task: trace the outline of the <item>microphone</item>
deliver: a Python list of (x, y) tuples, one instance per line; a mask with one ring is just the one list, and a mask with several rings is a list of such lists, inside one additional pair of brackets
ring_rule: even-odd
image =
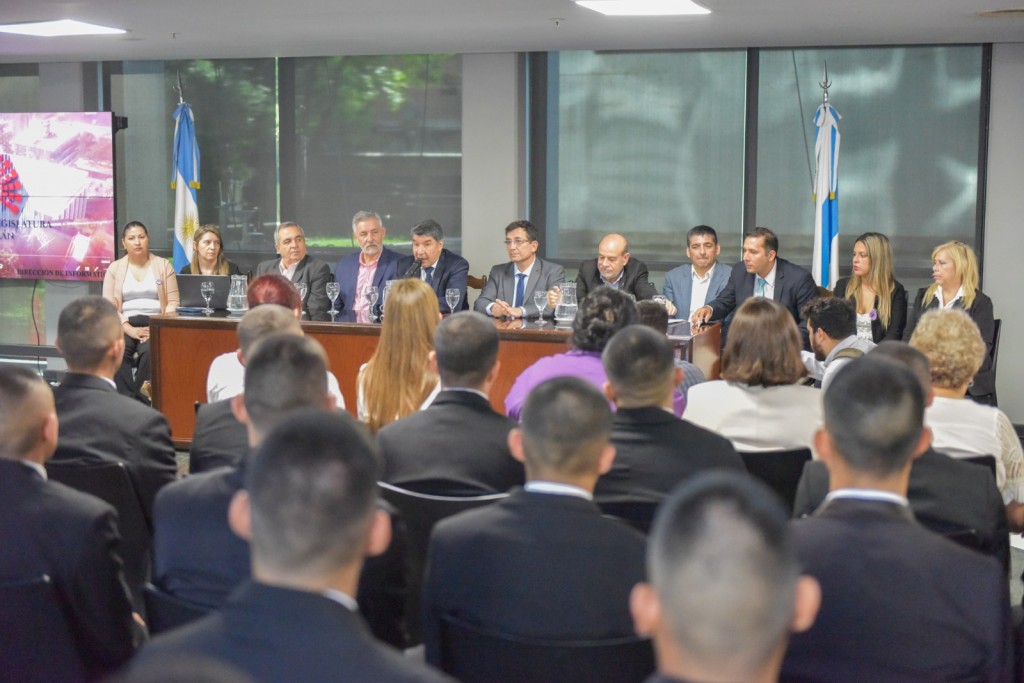
[(408, 278), (415, 276), (418, 276), (421, 265), (420, 261), (415, 258), (412, 264), (403, 275), (401, 279)]

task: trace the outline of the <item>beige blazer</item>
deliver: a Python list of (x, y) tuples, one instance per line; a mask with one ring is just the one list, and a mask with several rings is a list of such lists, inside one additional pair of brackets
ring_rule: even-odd
[[(158, 297), (161, 309), (165, 313), (175, 312), (180, 304), (180, 298), (174, 269), (172, 265), (167, 259), (149, 254), (149, 265), (156, 281)], [(122, 294), (123, 284), (128, 272), (128, 259), (127, 255), (110, 264), (106, 272), (103, 283), (102, 296), (114, 303), (120, 315), (123, 324), (128, 318), (121, 313), (122, 307)]]

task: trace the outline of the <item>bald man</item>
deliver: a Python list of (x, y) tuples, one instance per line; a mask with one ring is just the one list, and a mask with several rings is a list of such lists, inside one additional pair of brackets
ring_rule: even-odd
[(599, 245), (597, 258), (584, 261), (580, 264), (576, 280), (578, 300), (582, 300), (591, 290), (603, 285), (609, 285), (631, 295), (638, 301), (652, 298), (659, 293), (656, 288), (650, 281), (647, 266), (637, 259), (631, 259), (626, 238), (618, 234), (609, 234), (602, 239)]

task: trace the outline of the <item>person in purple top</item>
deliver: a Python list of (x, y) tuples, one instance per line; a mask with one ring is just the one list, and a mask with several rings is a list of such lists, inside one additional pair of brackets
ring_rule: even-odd
[(637, 309), (633, 301), (624, 293), (607, 286), (594, 288), (580, 303), (572, 327), (572, 334), (569, 340), (570, 349), (564, 353), (542, 358), (529, 367), (517, 378), (505, 399), (506, 414), (518, 421), (527, 396), (533, 388), (549, 379), (564, 376), (576, 376), (586, 380), (602, 390), (607, 379), (601, 360), (601, 354), (605, 346), (616, 332), (638, 321)]

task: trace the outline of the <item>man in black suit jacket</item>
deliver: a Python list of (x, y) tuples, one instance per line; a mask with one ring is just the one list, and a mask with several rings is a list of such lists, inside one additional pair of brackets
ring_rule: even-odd
[(713, 320), (723, 320), (723, 344), (733, 312), (750, 296), (766, 296), (782, 304), (790, 311), (800, 330), (805, 349), (810, 349), (806, 323), (801, 314), (805, 303), (818, 295), (817, 286), (809, 272), (777, 256), (779, 246), (776, 234), (767, 228), (759, 227), (744, 237), (742, 261), (734, 266), (727, 285), (711, 303), (698, 309), (690, 319), (697, 324)]
[(665, 336), (646, 326), (635, 325), (626, 328), (615, 335), (603, 351), (602, 360), (608, 379), (605, 392), (618, 408), (613, 418), (611, 442), (616, 448), (615, 461), (611, 469), (598, 480), (594, 493), (597, 504), (636, 502), (658, 503), (681, 482), (701, 472), (716, 469), (745, 470), (744, 464), (728, 439), (672, 415), (674, 390), (680, 383), (683, 371), (675, 366), (672, 346)]
[(598, 258), (581, 262), (576, 280), (577, 288), (577, 297), (580, 301), (592, 290), (603, 285), (610, 285), (633, 296), (638, 301), (652, 298), (658, 294), (656, 287), (649, 281), (648, 267), (637, 259), (631, 259), (626, 238), (618, 234), (609, 234), (602, 239), (598, 248)]
[[(232, 497), (229, 514), (231, 528), (252, 542), (252, 579), (234, 592), (219, 612), (154, 640), (140, 652), (139, 664), (150, 665), (182, 658), (204, 657), (230, 665), (259, 681), (443, 681), (448, 679), (374, 640), (361, 621), (354, 597), (364, 555), (382, 554), (390, 540), (389, 516), (376, 507), (378, 466), (375, 449), (366, 430), (344, 413), (302, 408), (270, 432), (249, 465), (244, 488)], [(254, 374), (258, 348), (246, 378)]]
[[(58, 420), (52, 392), (34, 371), (18, 366), (4, 365), (0, 367), (0, 501), (0, 579), (11, 582), (48, 576), (67, 619), (67, 625), (77, 645), (77, 656), (88, 679), (97, 679), (121, 666), (133, 654), (131, 609), (117, 551), (119, 542), (115, 510), (99, 499), (47, 480), (43, 465), (54, 453), (58, 440)], [(5, 670), (5, 675), (35, 681), (34, 672)], [(19, 615), (27, 630), (32, 630), (32, 614)], [(0, 641), (0, 661), (4, 661), (5, 644)], [(138, 403), (124, 396), (127, 403)]]
[(831, 493), (812, 517), (791, 523), (803, 569), (821, 583), (822, 605), (813, 628), (792, 638), (782, 669), (782, 680), (846, 682), (946, 680), (1009, 681), (1012, 655), (1006, 573), (994, 559), (960, 547), (917, 524), (905, 496), (913, 458), (928, 447), (931, 433), (923, 427), (925, 394), (918, 380), (904, 364), (871, 354), (848, 363), (837, 375), (824, 398), (825, 428), (815, 435), (816, 450), (829, 469)]
[(428, 408), (385, 426), (377, 435), (384, 464), (384, 481), (409, 489), (444, 495), (474, 495), (503, 492), (524, 482), (523, 465), (513, 458), (508, 445), (508, 434), (517, 423), (493, 410), (487, 395), (501, 368), (497, 358), (499, 339), (495, 326), (483, 314), (464, 312), (446, 318), (438, 326), (434, 336), (434, 350), (430, 355), (432, 369), (440, 376), (442, 390)]
[(522, 427), (513, 430), (509, 437), (512, 454), (526, 464), (527, 484), (501, 502), (440, 521), (432, 534), (424, 592), (424, 638), (427, 662), (439, 663), (441, 615), (452, 615), (490, 629), (517, 636), (558, 640), (580, 640), (631, 636), (632, 624), (628, 609), (628, 593), (644, 574), (644, 536), (618, 521), (603, 516), (591, 499), (596, 478), (610, 467), (616, 451), (608, 442), (611, 416), (607, 402), (593, 386), (577, 377), (560, 377), (540, 384), (530, 395), (525, 404)]
[(326, 292), (326, 285), (332, 278), (330, 266), (326, 263), (315, 259), (307, 254), (304, 233), (300, 226), (293, 222), (283, 222), (275, 231), (275, 248), (280, 257), (261, 262), (256, 266), (255, 276), (272, 273), (284, 275), (297, 286), (306, 285), (306, 292), (303, 302), (303, 309), (309, 320), (328, 320), (331, 303)]
[(443, 232), (441, 226), (435, 221), (428, 219), (417, 224), (411, 230), (413, 255), (400, 257), (395, 270), (400, 277), (418, 277), (428, 283), (437, 295), (440, 311), (445, 312), (449, 310), (446, 300), (447, 289), (456, 289), (459, 293), (458, 310), (468, 310), (468, 303), (466, 299), (469, 265), (466, 259), (444, 248)]
[[(987, 468), (942, 454), (930, 448), (914, 460), (910, 473), (907, 497), (916, 520), (926, 527), (943, 535), (972, 529), (980, 535), (983, 551), (993, 556), (1009, 571), (1009, 528), (1005, 504), (992, 474)], [(794, 508), (794, 518), (812, 514), (825, 499), (829, 490), (829, 472), (821, 461), (811, 461), (806, 464), (798, 486)], [(870, 353), (882, 357), (890, 358), (903, 364), (914, 373), (926, 394), (926, 404), (930, 406), (933, 395), (928, 359), (923, 353), (903, 342), (885, 341)]]
[(163, 414), (116, 391), (113, 378), (121, 364), (123, 341), (119, 316), (111, 303), (101, 297), (89, 296), (72, 301), (60, 313), (56, 346), (64, 355), (69, 372), (54, 392), (61, 429), (54, 461), (106, 462), (123, 461), (138, 493), (148, 524), (152, 525), (154, 499), (160, 489), (176, 479), (177, 467), (169, 425)]
[(235, 467), (241, 462), (249, 450), (246, 426), (235, 417), (232, 407), (231, 398), (200, 405), (196, 415), (196, 423), (189, 458), (189, 474), (197, 474), (225, 467)]

